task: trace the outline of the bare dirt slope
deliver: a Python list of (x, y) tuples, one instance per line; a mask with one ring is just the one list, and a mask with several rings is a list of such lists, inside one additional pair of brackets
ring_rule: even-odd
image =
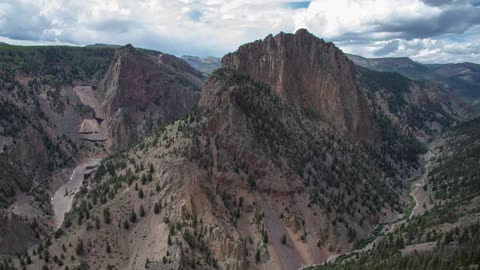
[(63, 223), (65, 214), (71, 210), (74, 198), (77, 192), (79, 191), (84, 179), (84, 175), (87, 174), (97, 167), (101, 159), (93, 159), (85, 162), (76, 167), (73, 171), (68, 182), (66, 183), (57, 190), (52, 198), (53, 208), (57, 225), (57, 227), (61, 227)]

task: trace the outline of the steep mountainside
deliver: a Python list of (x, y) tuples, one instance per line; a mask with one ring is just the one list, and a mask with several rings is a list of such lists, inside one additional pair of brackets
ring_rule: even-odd
[(414, 61), (408, 58), (366, 58), (354, 55), (348, 55), (346, 56), (357, 65), (376, 71), (392, 72), (396, 72), (413, 79), (423, 79), (441, 83), (450, 88), (466, 102), (471, 104), (477, 109), (479, 108), (480, 100), (480, 65), (472, 63), (444, 64), (422, 64)]
[(110, 67), (104, 79), (99, 85), (96, 95), (99, 106), (99, 112), (97, 118), (105, 119), (102, 125), (108, 132), (109, 144), (113, 150), (117, 151), (126, 149), (152, 130), (155, 125), (169, 122), (175, 120), (178, 116), (190, 111), (197, 103), (203, 83), (202, 75), (183, 61), (173, 56), (159, 53), (143, 53), (128, 45), (126, 47), (118, 50)]
[[(193, 108), (198, 101), (203, 80), (202, 75), (183, 61), (172, 56), (153, 51), (137, 50), (130, 46), (116, 50), (111, 48), (45, 47), (29, 47), (0, 45), (0, 142), (1, 156), (0, 195), (1, 217), (8, 216), (8, 221), (17, 217), (28, 223), (37, 218), (44, 231), (36, 236), (41, 238), (51, 229), (52, 221), (50, 200), (51, 192), (68, 180), (73, 166), (86, 158), (102, 157), (132, 145), (153, 130), (152, 126), (172, 121)], [(15, 252), (19, 250), (5, 248), (6, 242), (0, 242), (0, 252)], [(17, 226), (19, 222), (4, 222), (0, 227), (8, 231), (3, 225)], [(23, 243), (22, 236), (29, 234), (19, 233), (14, 241)]]
[[(383, 154), (387, 154), (394, 160), (396, 164), (400, 164), (404, 173), (409, 171), (404, 167), (407, 163), (418, 160), (418, 155), (425, 150), (421, 143), (427, 143), (444, 130), (470, 118), (472, 114), (470, 108), (463, 103), (456, 95), (449, 90), (437, 84), (426, 81), (413, 81), (397, 73), (379, 72), (357, 67), (357, 80), (361, 89), (366, 95), (369, 101), (369, 105), (380, 133), (381, 140), (377, 144)], [(408, 161), (406, 164), (402, 160)]]
[[(409, 177), (418, 170), (418, 155), (427, 150), (419, 140), (428, 141), (441, 130), (469, 117), (468, 113), (449, 91), (435, 85), (412, 81), (396, 74), (359, 70), (332, 44), (328, 44), (301, 29), (295, 34), (280, 34), (243, 46), (236, 52), (226, 55), (223, 60), (224, 68), (215, 71), (205, 84), (198, 108), (171, 124), (157, 129), (155, 133), (134, 147), (103, 160), (94, 176), (89, 176), (56, 240), (35, 249), (36, 254), (64, 255), (64, 259), (48, 264), (52, 269), (83, 264), (92, 268), (149, 269), (295, 269), (303, 265), (322, 262), (328, 257), (364, 244), (372, 234), (381, 230), (384, 224), (404, 216), (409, 203), (407, 191)], [(39, 267), (46, 262), (35, 255), (32, 266)]]

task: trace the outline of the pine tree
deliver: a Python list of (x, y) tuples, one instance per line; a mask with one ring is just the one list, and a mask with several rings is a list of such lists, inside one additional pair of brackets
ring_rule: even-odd
[(150, 162), (149, 167), (149, 173), (152, 174), (154, 173), (154, 168), (152, 164)]
[(135, 223), (137, 221), (137, 217), (135, 212), (132, 208), (132, 211), (130, 217), (130, 222)]
[(103, 211), (104, 223), (106, 224), (110, 224), (111, 221), (110, 216), (109, 208), (107, 206), (106, 209), (105, 207)]
[(42, 258), (43, 256), (44, 261), (48, 263), (49, 261), (49, 252), (47, 248), (46, 247), (43, 251)]
[(99, 216), (95, 216), (95, 227), (97, 230), (100, 229), (100, 221), (98, 217)]
[(281, 242), (284, 246), (286, 243), (286, 236), (284, 233), (281, 238)]
[(83, 252), (83, 242), (79, 237), (76, 248), (75, 249), (77, 255), (81, 255)]
[(262, 232), (263, 236), (263, 241), (265, 244), (268, 243), (268, 234), (266, 230), (263, 230), (263, 234)]

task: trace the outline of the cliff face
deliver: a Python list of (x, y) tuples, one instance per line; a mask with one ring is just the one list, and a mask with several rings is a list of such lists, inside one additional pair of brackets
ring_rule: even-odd
[(240, 73), (245, 74), (272, 87), (278, 95), (287, 101), (300, 107), (318, 113), (322, 119), (340, 131), (352, 133), (357, 138), (374, 141), (376, 136), (371, 117), (368, 110), (367, 103), (356, 82), (354, 66), (339, 49), (331, 43), (326, 43), (305, 30), (299, 30), (294, 34), (287, 34), (281, 33), (275, 36), (269, 36), (262, 40), (241, 46), (236, 52), (228, 54), (222, 59), (223, 67), (230, 68)]
[(100, 85), (97, 95), (103, 100), (100, 106), (105, 120), (104, 126), (107, 128), (110, 147), (114, 151), (124, 150), (150, 131), (149, 128), (155, 123), (166, 123), (191, 110), (198, 101), (203, 81), (202, 75), (183, 61), (173, 56), (157, 53), (146, 53), (135, 50), (131, 45), (118, 50), (105, 78)]

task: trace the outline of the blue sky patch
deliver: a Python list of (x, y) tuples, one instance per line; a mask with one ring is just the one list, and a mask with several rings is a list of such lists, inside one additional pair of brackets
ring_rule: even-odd
[(309, 5), (311, 1), (301, 1), (297, 2), (287, 2), (286, 5), (288, 8), (295, 9), (308, 8)]

